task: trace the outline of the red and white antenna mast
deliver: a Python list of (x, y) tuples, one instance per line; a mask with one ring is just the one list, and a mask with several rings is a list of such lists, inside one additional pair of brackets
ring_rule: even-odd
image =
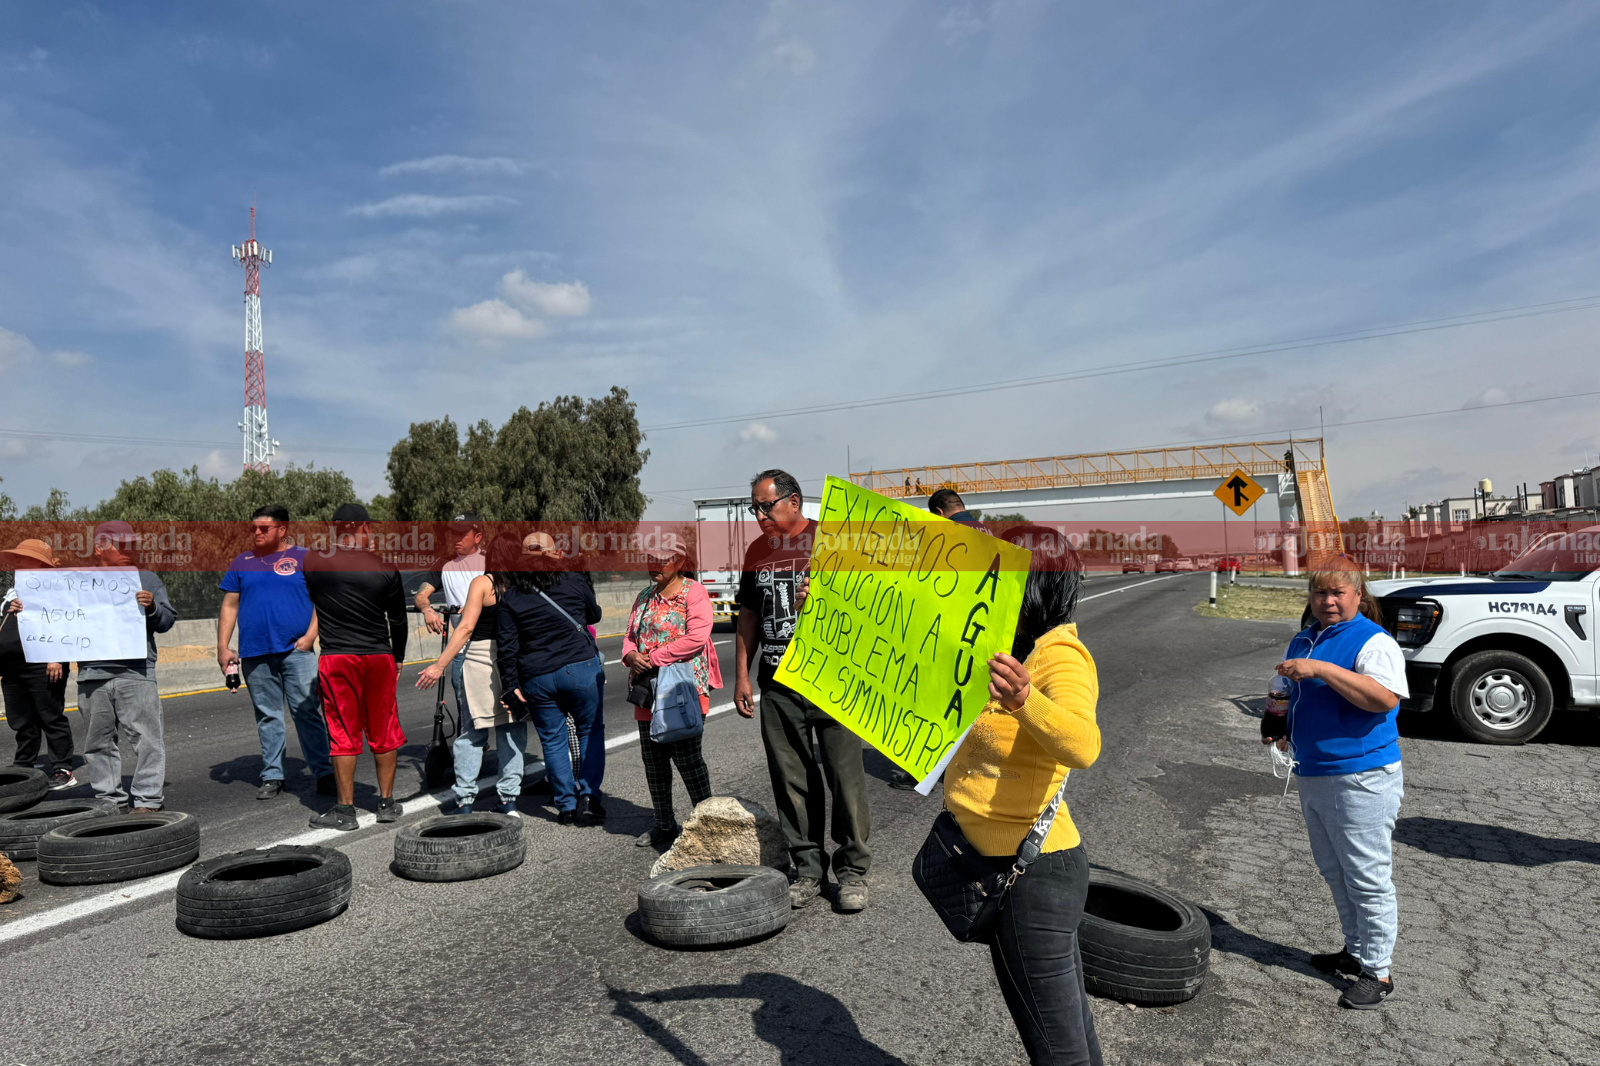
[(271, 457), (280, 443), (269, 436), (267, 415), (260, 293), (260, 268), (272, 264), (272, 253), (261, 246), (255, 235), (255, 208), (253, 204), (250, 211), (250, 229), (248, 241), (232, 248), (234, 260), (242, 264), (245, 270), (245, 406), (239, 427), (243, 435), (243, 470), (269, 471)]

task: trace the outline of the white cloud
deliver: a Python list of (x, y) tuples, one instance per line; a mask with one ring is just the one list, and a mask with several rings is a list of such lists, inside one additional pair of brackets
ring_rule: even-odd
[(435, 175), (451, 173), (474, 175), (500, 175), (515, 176), (523, 173), (523, 165), (516, 160), (504, 157), (474, 157), (447, 154), (403, 161), (385, 166), (378, 171), (382, 177), (410, 174), (424, 174)]
[(815, 66), (817, 57), (813, 49), (798, 37), (784, 41), (773, 48), (771, 54), (773, 58), (797, 75), (805, 73)]
[(484, 211), (516, 205), (516, 201), (504, 196), (492, 195), (438, 196), (415, 194), (403, 194), (374, 203), (358, 205), (347, 210), (347, 214), (368, 218), (401, 217), (431, 218), (442, 215)]
[(749, 423), (740, 430), (739, 441), (744, 444), (771, 444), (778, 440), (778, 433), (765, 423), (757, 420)]
[(584, 282), (576, 281), (568, 283), (541, 283), (530, 279), (519, 269), (503, 275), (499, 289), (504, 296), (525, 308), (538, 311), (548, 315), (573, 317), (586, 315), (591, 309), (592, 298)]
[(38, 353), (34, 344), (24, 335), (0, 327), (0, 368), (26, 361)]
[(453, 309), (449, 323), (457, 329), (488, 339), (531, 339), (544, 335), (548, 328), (539, 320), (526, 317), (517, 309), (498, 299), (490, 299), (468, 307)]
[(969, 0), (962, 0), (947, 9), (936, 26), (948, 44), (952, 44), (963, 38), (982, 32), (988, 23), (985, 15), (979, 13)]
[(1463, 403), (1460, 408), (1464, 410), (1475, 408), (1506, 403), (1513, 398), (1503, 387), (1495, 386), (1487, 389)]
[(60, 366), (71, 369), (81, 367), (89, 363), (92, 358), (88, 353), (68, 350), (59, 350), (51, 353), (50, 358)]
[(1206, 417), (1213, 422), (1235, 425), (1254, 422), (1259, 419), (1261, 412), (1260, 402), (1241, 397), (1232, 397), (1218, 402), (1209, 409)]

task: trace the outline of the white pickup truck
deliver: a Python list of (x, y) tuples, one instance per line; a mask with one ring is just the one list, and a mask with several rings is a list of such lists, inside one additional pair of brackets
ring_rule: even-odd
[(1370, 587), (1406, 657), (1410, 696), (1402, 709), (1428, 711), (1442, 699), (1464, 734), (1483, 743), (1524, 744), (1545, 728), (1555, 710), (1600, 706), (1600, 663), (1595, 632), (1600, 607), (1600, 525), (1546, 539), (1493, 574), (1481, 577), (1442, 577), (1373, 581)]

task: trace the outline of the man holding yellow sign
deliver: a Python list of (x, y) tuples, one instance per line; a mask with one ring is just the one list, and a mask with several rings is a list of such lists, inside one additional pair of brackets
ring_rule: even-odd
[(832, 477), (825, 487), (807, 600), (775, 678), (813, 702), (921, 781), (918, 791), (927, 794), (989, 697), (991, 655), (1010, 653), (1032, 553), (969, 526), (947, 520)]

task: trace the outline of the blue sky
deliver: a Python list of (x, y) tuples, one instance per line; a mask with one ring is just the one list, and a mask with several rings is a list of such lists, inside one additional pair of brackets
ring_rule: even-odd
[[(8, 430), (202, 442), (114, 444), (0, 435), (0, 487), (24, 505), (58, 485), (88, 504), (134, 473), (193, 464), (232, 477), (242, 392), (242, 277), (228, 250), (244, 237), (252, 194), (275, 264), (263, 279), (269, 409), (281, 459), (345, 468), (365, 495), (383, 490), (384, 453), (414, 419), (501, 420), (518, 405), (626, 385), (646, 426), (1065, 371), (1600, 294), (1600, 9), (1589, 3), (871, 3), (414, 3), (0, 3), (0, 372)], [(1596, 460), (1595, 398), (1499, 408), (1481, 405), (1600, 389), (1597, 309), (899, 406), (651, 432), (644, 482), (657, 515), (685, 514), (689, 497), (737, 491), (753, 470), (783, 464), (808, 480), (854, 468), (1057, 454), (1227, 436), (1248, 441), (1333, 423), (1446, 408), (1459, 414), (1329, 430), (1330, 467), (1341, 513), (1397, 509), (1492, 476), (1501, 487)]]

